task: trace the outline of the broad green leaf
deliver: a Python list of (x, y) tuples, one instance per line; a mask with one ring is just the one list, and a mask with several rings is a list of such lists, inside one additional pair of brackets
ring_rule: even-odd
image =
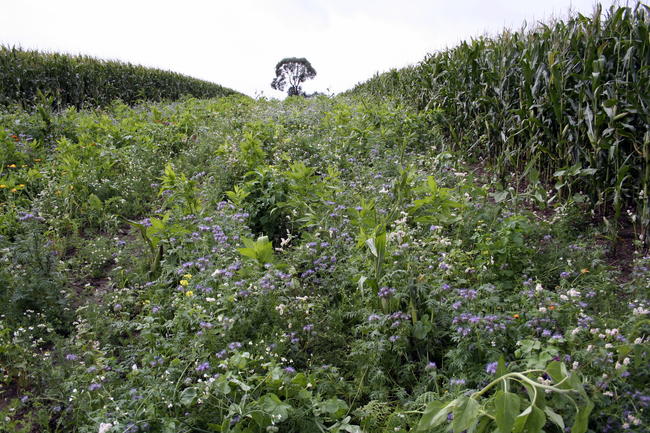
[(238, 251), (241, 254), (252, 259), (256, 259), (257, 257), (256, 251), (252, 248), (239, 248)]
[(290, 405), (280, 400), (278, 396), (272, 393), (270, 393), (263, 396), (259, 401), (262, 409), (267, 413), (273, 416), (276, 422), (284, 421), (288, 417), (288, 413), (291, 408)]
[(325, 412), (333, 416), (333, 417), (337, 417), (343, 415), (347, 411), (348, 407), (347, 403), (341, 399), (335, 398), (331, 398), (324, 401), (320, 404), (320, 409)]
[(574, 423), (571, 430), (571, 433), (584, 433), (587, 431), (589, 416), (594, 407), (594, 403), (588, 399), (584, 407), (580, 407), (576, 415)]
[(535, 406), (528, 406), (516, 419), (511, 433), (540, 433), (546, 421), (544, 412)]
[(426, 324), (421, 321), (418, 321), (413, 328), (413, 336), (416, 338), (421, 340), (426, 338), (427, 335), (431, 329), (431, 325), (430, 324)]
[(558, 387), (562, 389), (571, 389), (571, 384), (565, 379), (569, 374), (564, 363), (557, 361), (553, 361), (548, 365), (546, 370), (553, 380), (556, 385), (561, 382), (562, 382)]
[(452, 424), (453, 433), (459, 433), (465, 430), (468, 430), (478, 423), (478, 417), (480, 410), (480, 405), (474, 398), (465, 398), (461, 405), (454, 410), (454, 418)]
[(185, 389), (181, 392), (180, 399), (180, 403), (185, 406), (189, 406), (192, 404), (198, 393), (197, 388), (193, 387), (190, 387)]
[(447, 420), (448, 415), (453, 409), (459, 400), (454, 400), (450, 402), (434, 401), (428, 404), (415, 431), (427, 431), (441, 424)]
[(555, 412), (548, 406), (544, 408), (544, 411), (547, 417), (554, 423), (564, 432), (565, 426), (562, 416), (561, 416)]
[(509, 433), (511, 432), (520, 409), (520, 398), (514, 393), (499, 390), (495, 395), (495, 420), (498, 428), (501, 433)]

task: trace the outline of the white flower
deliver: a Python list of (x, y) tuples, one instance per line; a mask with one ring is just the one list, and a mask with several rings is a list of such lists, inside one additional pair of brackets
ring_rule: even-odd
[(545, 307), (540, 307), (539, 310), (539, 312), (544, 313), (548, 312), (547, 311), (547, 308)]
[(205, 300), (208, 302), (215, 302), (216, 299), (211, 297), (207, 297)]
[(572, 288), (567, 293), (569, 296), (574, 297), (579, 297), (581, 294), (581, 292)]
[(564, 301), (567, 301), (569, 298), (565, 295), (560, 295), (560, 299)]
[(113, 424), (111, 423), (100, 423), (98, 433), (107, 433), (113, 426)]
[(623, 360), (623, 365), (627, 365), (626, 366), (630, 364), (630, 359), (629, 357), (625, 357)]
[(579, 367), (579, 363), (578, 361), (574, 361), (572, 365), (572, 369), (575, 370)]
[(634, 344), (635, 344), (639, 345), (643, 343), (643, 338), (641, 337), (639, 337), (634, 340)]

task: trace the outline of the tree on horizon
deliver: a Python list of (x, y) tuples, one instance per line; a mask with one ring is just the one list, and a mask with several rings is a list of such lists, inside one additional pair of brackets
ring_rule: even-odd
[(306, 58), (300, 58), (292, 57), (283, 59), (275, 66), (276, 77), (272, 80), (271, 87), (277, 90), (283, 91), (288, 84), (287, 95), (292, 96), (297, 95), (306, 96), (302, 89), (301, 84), (308, 79), (313, 79), (316, 75), (316, 71), (311, 64)]

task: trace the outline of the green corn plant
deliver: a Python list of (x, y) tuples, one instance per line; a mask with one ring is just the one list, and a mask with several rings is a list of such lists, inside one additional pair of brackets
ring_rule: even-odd
[(591, 199), (591, 205), (618, 222), (621, 208), (635, 207), (641, 215), (640, 234), (648, 233), (650, 223), (647, 201), (649, 155), (647, 150), (650, 110), (647, 90), (650, 86), (650, 7), (639, 2), (627, 7), (613, 6), (607, 10), (598, 5), (591, 16), (575, 14), (565, 19), (515, 31), (506, 31), (495, 37), (482, 37), (461, 43), (456, 47), (427, 56), (418, 65), (377, 75), (349, 92), (383, 98), (389, 96), (419, 109), (438, 112), (437, 123), (450, 139), (449, 150), (463, 153), (470, 158), (488, 162), (505, 182), (509, 173), (536, 170), (540, 184), (548, 185), (556, 181), (555, 173), (577, 167), (587, 171), (561, 179), (563, 198), (572, 197), (568, 191), (582, 192)]
[(118, 98), (126, 103), (131, 104), (144, 100), (159, 101), (165, 99), (178, 99), (185, 95), (207, 98), (231, 95), (237, 92), (219, 85), (189, 77), (176, 73), (118, 62), (95, 59), (87, 56), (72, 56), (54, 53), (41, 53), (37, 51), (28, 51), (0, 45), (0, 104), (5, 105), (17, 103), (25, 107), (38, 107), (41, 101), (39, 94), (51, 95), (52, 99), (51, 104), (58, 106), (73, 106), (79, 108), (87, 106), (107, 105)]

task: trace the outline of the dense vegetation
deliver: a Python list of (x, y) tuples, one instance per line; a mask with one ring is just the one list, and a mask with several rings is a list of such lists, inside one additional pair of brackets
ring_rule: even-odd
[(77, 108), (109, 105), (114, 99), (119, 99), (128, 104), (144, 101), (176, 100), (186, 95), (203, 98), (226, 96), (237, 92), (219, 85), (172, 72), (114, 61), (105, 61), (86, 56), (73, 56), (55, 53), (45, 53), (0, 46), (0, 105), (19, 104), (28, 107), (41, 103), (46, 97), (58, 107), (73, 106)]
[(623, 274), (609, 264), (582, 205), (566, 201), (542, 212), (533, 212), (533, 198), (525, 193), (495, 202), (496, 185), (468, 169), (457, 155), (441, 150), (445, 145), (430, 115), (387, 102), (334, 98), (290, 98), (283, 102), (232, 98), (130, 108), (119, 103), (100, 111), (64, 111), (47, 117), (14, 110), (0, 116), (2, 168), (0, 175), (0, 304), (7, 306), (0, 319), (0, 425), (7, 431), (97, 432), (186, 431), (389, 432), (463, 430), (480, 420), (480, 432), (501, 425), (501, 431), (559, 431), (574, 424), (573, 432), (595, 431), (640, 430), (648, 420), (648, 298), (650, 258), (638, 255)]
[[(467, 130), (442, 83), (433, 79), (419, 100), (405, 77), (421, 80), (424, 64), (373, 80), (348, 95), (271, 101), (237, 96), (132, 105), (117, 100), (92, 109), (56, 109), (44, 98), (33, 107), (0, 109), (0, 359), (0, 431), (104, 433), (167, 432), (349, 432), (530, 432), (645, 432), (649, 423), (650, 255), (639, 237), (615, 241), (610, 227), (594, 219), (588, 183), (609, 179), (592, 165), (574, 167), (583, 142), (542, 135), (530, 118), (516, 138), (538, 130), (540, 143), (573, 147), (562, 164), (556, 152), (532, 153), (520, 163), (491, 158), (497, 169), (478, 163), (489, 141)], [(499, 41), (476, 41), (440, 55), (450, 68), (468, 46), (499, 48)], [(623, 176), (618, 201), (630, 204), (627, 190), (642, 181), (636, 170)], [(627, 107), (625, 117), (636, 130), (648, 131), (647, 118)], [(602, 137), (618, 137), (616, 149), (640, 144), (614, 128)], [(467, 105), (473, 117), (462, 120), (480, 130), (487, 116)], [(536, 108), (543, 125), (557, 127), (545, 104)], [(635, 10), (613, 11), (607, 23), (627, 21)], [(542, 70), (536, 91), (549, 97), (551, 84)], [(542, 163), (570, 167), (564, 174), (545, 172)], [(637, 222), (645, 202), (637, 200), (628, 217)], [(533, 35), (510, 35), (537, 50)], [(515, 152), (515, 138), (499, 146), (501, 153)], [(525, 169), (513, 179), (504, 176), (505, 167)], [(624, 165), (648, 162), (629, 155)], [(476, 65), (483, 61), (486, 52), (476, 49)], [(477, 92), (475, 104), (490, 107)], [(580, 127), (569, 123), (568, 131), (577, 135)], [(453, 73), (463, 79), (462, 62)], [(550, 173), (557, 185), (544, 184)], [(548, 37), (563, 27), (557, 22)], [(466, 83), (467, 92), (480, 91)]]
[[(612, 226), (612, 239), (623, 216), (628, 223), (633, 219), (639, 233), (647, 238), (650, 228), (650, 125), (650, 9), (639, 2), (634, 8), (613, 7), (605, 13), (599, 7), (591, 17), (578, 14), (568, 20), (536, 25), (531, 29), (503, 33), (497, 37), (481, 37), (429, 56), (417, 65), (379, 75), (355, 88), (353, 93), (367, 93), (383, 97), (390, 95), (424, 110), (434, 110), (449, 141), (445, 149), (462, 152), (478, 161), (488, 162), (505, 187), (517, 188), (525, 183), (541, 202), (547, 202), (550, 197), (544, 182), (562, 186), (552, 193), (564, 198), (580, 193), (580, 199), (589, 202), (592, 208)], [(635, 218), (627, 218), (625, 211), (630, 207)], [(508, 177), (514, 170), (517, 174), (515, 178)]]

